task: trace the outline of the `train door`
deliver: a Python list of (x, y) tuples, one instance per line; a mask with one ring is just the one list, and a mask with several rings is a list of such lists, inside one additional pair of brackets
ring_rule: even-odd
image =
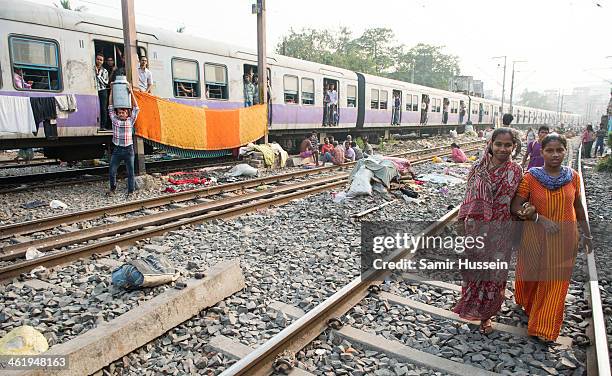
[(400, 90), (394, 90), (392, 91), (393, 99), (392, 97), (393, 103), (392, 120), (391, 124), (394, 125), (400, 125), (401, 121), (402, 111), (401, 112), (403, 100), (402, 99), (402, 91)]
[[(108, 104), (108, 99), (110, 84), (115, 81), (116, 76), (122, 75), (126, 75), (125, 66), (125, 60), (123, 44), (100, 40), (94, 40), (94, 56), (92, 56), (92, 65), (95, 66), (97, 55), (102, 55), (103, 67), (108, 73), (108, 83), (105, 89), (98, 91), (99, 101), (99, 105), (98, 121), (101, 130), (111, 130), (110, 120), (107, 113), (106, 108)], [(139, 46), (138, 50), (138, 59), (146, 55), (146, 48)], [(93, 81), (91, 85), (97, 85)]]
[(423, 125), (427, 124), (429, 107), (430, 107), (430, 100), (429, 95), (425, 94), (422, 94), (421, 107), (421, 114), (420, 121), (421, 125)]
[(340, 105), (339, 107), (340, 100), (339, 81), (334, 79), (327, 78), (323, 78), (323, 120), (323, 125), (336, 126), (339, 124), (340, 116)]

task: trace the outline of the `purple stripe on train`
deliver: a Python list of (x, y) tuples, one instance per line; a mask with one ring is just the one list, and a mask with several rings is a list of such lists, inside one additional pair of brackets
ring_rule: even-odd
[[(77, 112), (71, 114), (65, 119), (58, 119), (58, 127), (97, 127), (99, 110), (99, 103), (97, 95), (85, 95), (77, 94), (75, 95), (77, 102)], [(61, 93), (47, 93), (24, 91), (10, 92), (0, 91), (0, 95), (27, 97), (51, 97), (65, 95)]]

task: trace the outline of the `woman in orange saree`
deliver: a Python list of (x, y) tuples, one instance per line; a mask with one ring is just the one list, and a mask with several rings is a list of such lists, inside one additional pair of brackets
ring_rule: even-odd
[(577, 221), (581, 226), (586, 249), (590, 252), (592, 239), (580, 198), (580, 180), (577, 172), (570, 168), (562, 165), (567, 149), (567, 142), (564, 137), (557, 134), (551, 134), (542, 139), (542, 153), (545, 166), (532, 168), (523, 177), (512, 203), (512, 212), (521, 218), (529, 221), (525, 223), (521, 246), (517, 259), (515, 293), (516, 302), (523, 307), (529, 318), (528, 333), (546, 342), (555, 341), (559, 335), (563, 320), (564, 304), (578, 248), (578, 236)]

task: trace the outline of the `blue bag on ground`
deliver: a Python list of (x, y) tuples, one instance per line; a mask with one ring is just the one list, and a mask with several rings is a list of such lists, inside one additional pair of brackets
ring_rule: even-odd
[(120, 288), (128, 289), (137, 289), (143, 287), (151, 287), (156, 286), (170, 282), (175, 281), (179, 276), (176, 270), (165, 257), (161, 256), (149, 255), (142, 259), (136, 260), (123, 265), (112, 272), (112, 284)]

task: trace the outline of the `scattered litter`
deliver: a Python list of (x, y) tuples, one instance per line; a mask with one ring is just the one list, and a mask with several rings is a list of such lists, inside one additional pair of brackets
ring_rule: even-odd
[(241, 176), (255, 176), (258, 174), (258, 170), (255, 168), (247, 164), (239, 164), (235, 166), (227, 173), (226, 172), (226, 176), (234, 177)]
[(50, 207), (54, 209), (67, 209), (68, 207), (68, 205), (63, 202), (59, 200), (52, 200), (49, 204)]
[(419, 180), (422, 181), (434, 183), (439, 184), (448, 184), (450, 185), (461, 184), (465, 182), (464, 180), (459, 178), (447, 175), (440, 174), (434, 173), (419, 175)]
[(459, 136), (458, 135), (456, 130), (450, 130), (449, 135), (450, 133), (451, 138), (455, 139)]
[(347, 197), (347, 193), (343, 191), (342, 192), (332, 193), (332, 199), (334, 203), (339, 203), (343, 202), (346, 198)]
[(143, 259), (139, 259), (123, 265), (112, 272), (112, 284), (120, 288), (128, 289), (137, 289), (143, 287), (153, 287), (178, 280), (179, 274), (168, 260), (168, 259), (162, 256), (148, 255)]
[(0, 339), (0, 355), (38, 355), (48, 350), (49, 346), (47, 340), (44, 335), (34, 328), (27, 325), (23, 325), (12, 330)]
[(28, 209), (32, 209), (42, 207), (46, 207), (48, 204), (48, 202), (41, 200), (36, 200), (21, 205), (21, 208)]
[(435, 163), (442, 163), (443, 161), (440, 157), (436, 156), (432, 158), (432, 162)]
[(418, 198), (418, 193), (413, 190), (412, 188), (408, 187), (403, 187), (399, 189), (402, 194), (411, 198)]
[(346, 197), (349, 198), (355, 197), (361, 195), (372, 195), (372, 186), (370, 182), (374, 175), (374, 174), (369, 168), (361, 167), (352, 177), (352, 181), (347, 194)]
[(48, 269), (43, 266), (38, 266), (30, 271), (30, 276), (34, 278), (35, 277), (39, 274), (46, 272), (47, 270)]
[(265, 185), (260, 185), (256, 187), (255, 188), (256, 191), (262, 191), (270, 189), (272, 187), (269, 185), (267, 185), (263, 184)]
[(445, 186), (439, 188), (439, 193), (445, 196), (447, 196), (449, 192), (448, 188)]
[(26, 255), (25, 253), (26, 260), (31, 260), (44, 256), (44, 253), (43, 253), (39, 251), (36, 248), (32, 247), (31, 247), (26, 250)]
[(161, 192), (166, 193), (175, 193), (178, 191), (172, 187), (167, 187)]

